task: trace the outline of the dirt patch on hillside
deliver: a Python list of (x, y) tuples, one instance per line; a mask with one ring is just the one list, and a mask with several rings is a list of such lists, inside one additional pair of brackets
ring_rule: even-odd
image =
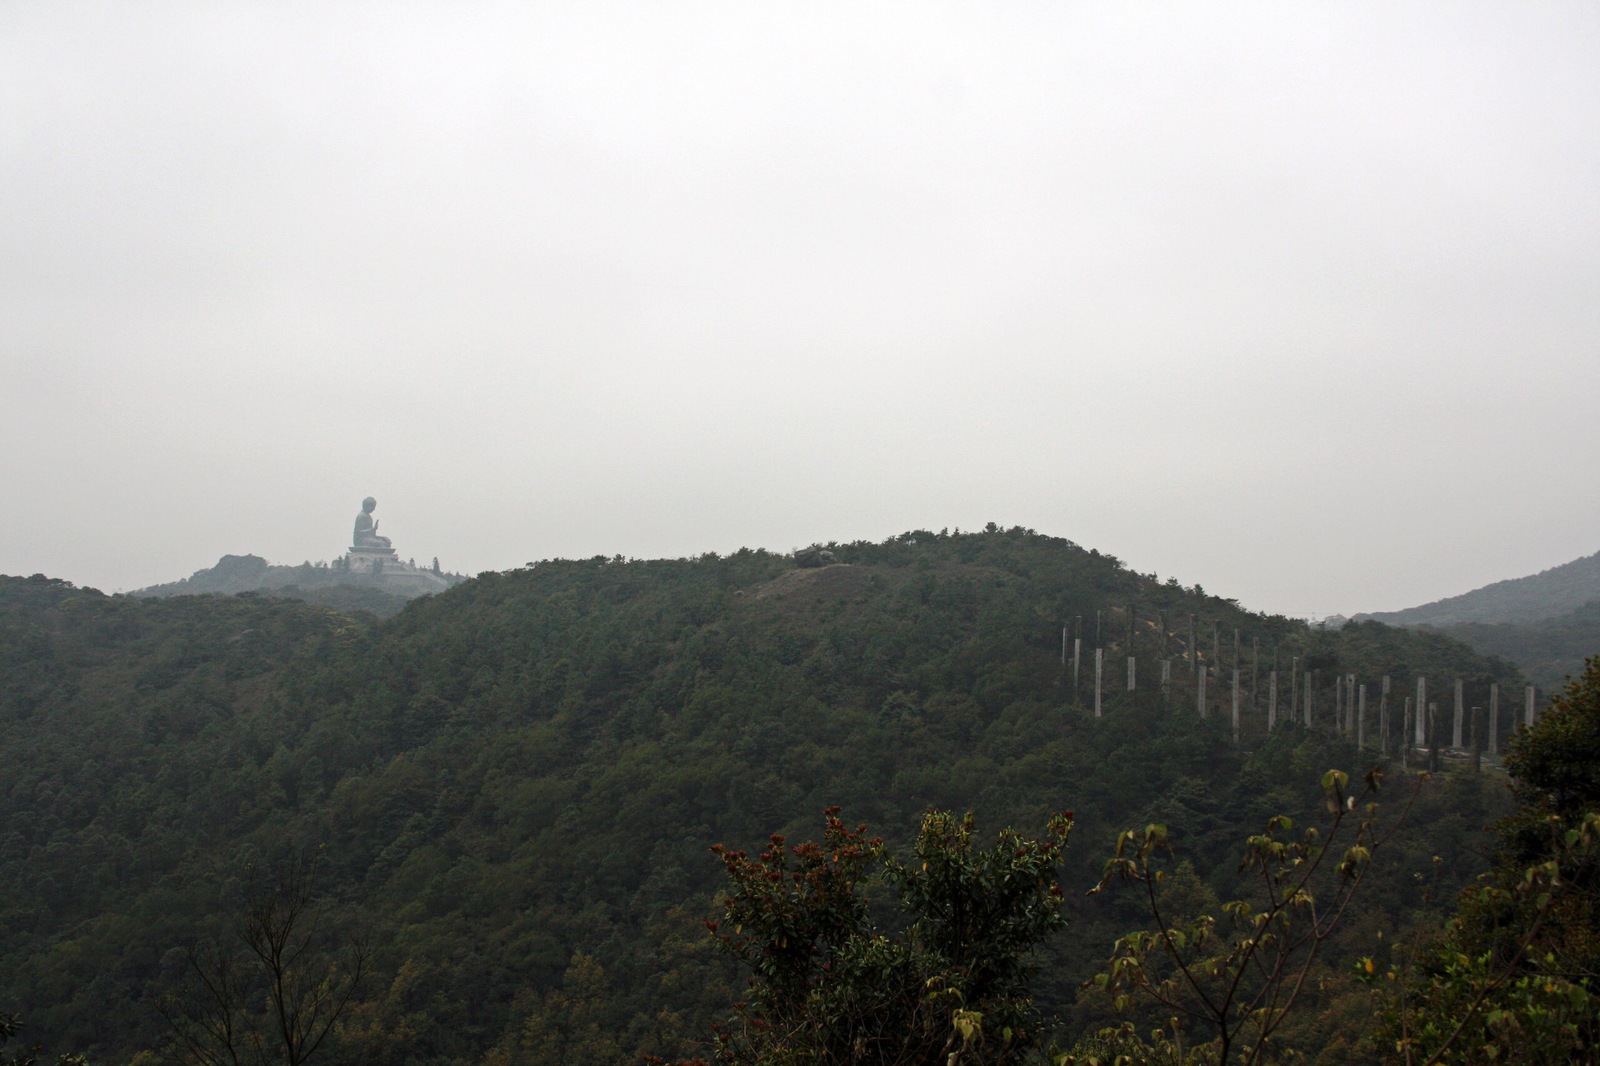
[(748, 596), (755, 600), (784, 600), (799, 603), (854, 599), (861, 597), (881, 587), (881, 578), (870, 568), (849, 564), (839, 563), (817, 568), (791, 570), (770, 581), (751, 589)]

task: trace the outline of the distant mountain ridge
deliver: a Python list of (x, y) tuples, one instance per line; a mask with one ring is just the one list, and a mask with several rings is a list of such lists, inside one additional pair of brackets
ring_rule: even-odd
[(1458, 639), (1484, 654), (1505, 656), (1518, 664), (1531, 681), (1548, 691), (1562, 687), (1567, 677), (1580, 672), (1585, 658), (1600, 653), (1600, 552), (1529, 576), (1496, 582), (1470, 592), (1399, 611), (1355, 615), (1356, 621), (1373, 620), (1396, 626), (1431, 629)]
[(1439, 627), (1472, 624), (1526, 624), (1569, 614), (1600, 598), (1600, 551), (1592, 555), (1524, 577), (1499, 581), (1466, 593), (1398, 611), (1357, 614), (1355, 620), (1374, 620), (1393, 625)]
[(1552, 618), (1524, 624), (1496, 624), (1474, 623), (1430, 628), (1458, 640), (1487, 655), (1497, 655), (1517, 663), (1531, 681), (1550, 692), (1563, 687), (1568, 678), (1580, 675), (1586, 658), (1600, 653), (1600, 600), (1595, 600), (1572, 612)]

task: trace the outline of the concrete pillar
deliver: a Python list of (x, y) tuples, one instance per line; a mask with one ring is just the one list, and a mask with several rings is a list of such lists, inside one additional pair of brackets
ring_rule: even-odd
[(1081, 637), (1073, 637), (1073, 688), (1074, 702), (1078, 700), (1081, 657)]
[(1208, 712), (1206, 702), (1206, 685), (1207, 673), (1203, 666), (1197, 673), (1196, 689), (1197, 709), (1200, 718), (1204, 719), (1208, 717)]
[(1366, 684), (1361, 684), (1358, 689), (1357, 697), (1356, 730), (1357, 743), (1358, 749), (1365, 749), (1365, 735), (1367, 692)]
[(1535, 686), (1527, 686), (1525, 694), (1524, 724), (1526, 728), (1532, 728), (1536, 722), (1535, 699)]
[(1270, 734), (1275, 728), (1277, 714), (1278, 690), (1278, 672), (1274, 670), (1269, 673), (1267, 727)]
[(1259, 710), (1259, 689), (1258, 684), (1260, 655), (1259, 650), (1259, 636), (1252, 636), (1252, 662), (1250, 688), (1252, 714)]
[(1128, 692), (1133, 692), (1136, 688), (1136, 657), (1130, 654), (1127, 658), (1127, 667), (1126, 688)]
[(1452, 737), (1451, 747), (1456, 750), (1461, 750), (1464, 746), (1464, 737), (1463, 733), (1465, 709), (1463, 679), (1457, 678), (1454, 683), (1454, 695)]

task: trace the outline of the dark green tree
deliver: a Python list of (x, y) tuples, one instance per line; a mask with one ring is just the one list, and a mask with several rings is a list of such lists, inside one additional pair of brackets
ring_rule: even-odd
[(1376, 804), (1365, 802), (1378, 790), (1381, 774), (1372, 770), (1360, 792), (1348, 790), (1348, 774), (1332, 769), (1323, 776), (1325, 822), (1296, 833), (1290, 817), (1278, 815), (1246, 842), (1241, 868), (1255, 884), (1253, 893), (1220, 906), (1221, 914), (1185, 914), (1181, 898), (1203, 896), (1191, 888), (1177, 898), (1165, 886), (1169, 874), (1184, 875), (1163, 824), (1122, 832), (1096, 892), (1122, 881), (1138, 891), (1153, 926), (1118, 939), (1105, 970), (1089, 984), (1112, 995), (1119, 1011), (1149, 1008), (1166, 1024), (1147, 1040), (1133, 1023), (1101, 1031), (1058, 1058), (1058, 1066), (1099, 1066), (1103, 1063), (1257, 1063), (1275, 1061), (1278, 1031), (1303, 999), (1322, 950), (1342, 924), (1370, 868), (1374, 852), (1393, 831), (1379, 832)]
[(196, 1066), (301, 1066), (324, 1046), (361, 985), (370, 965), (370, 952), (359, 939), (338, 937), (315, 895), (316, 852), (291, 855), (271, 874), (256, 872), (237, 929), (237, 944), (194, 944), (186, 952), (192, 981), (186, 995), (165, 998), (159, 1006), (181, 1055)]
[[(16, 1015), (0, 1012), (0, 1066), (36, 1066), (40, 1049), (36, 1046), (8, 1050), (5, 1045), (17, 1037), (23, 1027)], [(87, 1066), (85, 1056), (64, 1054), (58, 1057), (57, 1066)]]
[[(865, 826), (847, 828), (834, 808), (827, 811), (822, 842), (789, 845), (777, 834), (759, 856), (719, 848), (729, 880), (722, 921), (708, 923), (719, 943), (752, 970), (749, 998), (717, 1032), (716, 1057), (723, 1063), (811, 1062), (832, 1064), (1001, 1063), (1015, 1061), (1038, 1043), (1040, 1030), (1029, 992), (1030, 950), (1064, 925), (1057, 874), (1071, 825), (1070, 811), (1050, 820), (1045, 836), (1033, 840), (1004, 829), (992, 848), (977, 847), (973, 817), (928, 811), (912, 854), (904, 862), (889, 856), (880, 838), (868, 837)], [(868, 890), (881, 887), (894, 900), (893, 920), (880, 920)]]
[(1593, 1055), (1600, 1037), (1596, 1008), (1600, 990), (1600, 657), (1595, 657), (1553, 702), (1535, 726), (1514, 736), (1506, 760), (1520, 807), (1497, 826), (1502, 847), (1496, 868), (1462, 895), (1454, 918), (1438, 941), (1412, 958), (1400, 958), (1389, 971), (1400, 990), (1389, 1012), (1387, 1036), (1399, 1061), (1410, 1063), (1562, 1063)]

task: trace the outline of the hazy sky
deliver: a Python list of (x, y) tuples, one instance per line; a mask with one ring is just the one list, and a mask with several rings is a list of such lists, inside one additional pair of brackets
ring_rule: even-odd
[(999, 522), (1063, 536), (1259, 608), (1300, 615), (1400, 608), (1600, 551), (1600, 7), (1593, 3), (726, 3), (0, 3), (0, 573), (47, 573), (113, 591), (173, 579), (243, 551), (290, 563), (338, 555), (365, 494), (400, 552), (472, 573), (554, 556), (673, 556)]

